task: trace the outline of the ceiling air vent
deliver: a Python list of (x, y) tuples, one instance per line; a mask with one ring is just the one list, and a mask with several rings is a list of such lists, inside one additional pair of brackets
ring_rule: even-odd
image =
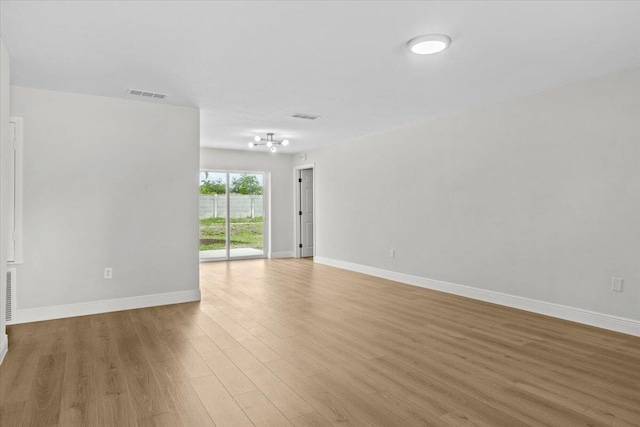
[(157, 93), (153, 92), (134, 89), (129, 89), (127, 93), (131, 95), (140, 96), (150, 98), (160, 99), (164, 99), (168, 96), (165, 94)]
[(320, 116), (308, 114), (300, 113), (296, 113), (291, 116), (294, 118), (310, 120), (314, 120), (319, 118)]

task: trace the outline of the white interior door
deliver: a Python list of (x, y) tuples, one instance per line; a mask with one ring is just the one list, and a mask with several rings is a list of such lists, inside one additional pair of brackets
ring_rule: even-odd
[(311, 257), (314, 253), (313, 218), (313, 169), (301, 169), (300, 196), (301, 205), (300, 209), (301, 213), (300, 218), (301, 223), (300, 227), (301, 233), (302, 257)]

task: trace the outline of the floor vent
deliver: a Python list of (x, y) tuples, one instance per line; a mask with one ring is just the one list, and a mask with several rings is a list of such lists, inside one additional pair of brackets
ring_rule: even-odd
[(10, 323), (13, 319), (15, 311), (16, 302), (15, 298), (16, 294), (16, 268), (11, 268), (7, 270), (6, 291), (6, 321)]
[(294, 118), (298, 118), (300, 119), (313, 120), (317, 119), (321, 116), (306, 114), (300, 113), (296, 113), (291, 116)]
[(168, 96), (165, 94), (157, 93), (148, 91), (133, 89), (128, 89), (128, 94), (136, 96), (140, 96), (148, 98), (163, 99), (164, 99)]

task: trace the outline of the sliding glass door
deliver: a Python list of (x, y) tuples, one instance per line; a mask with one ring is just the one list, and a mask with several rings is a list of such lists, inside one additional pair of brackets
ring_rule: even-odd
[(267, 240), (266, 231), (266, 197), (265, 174), (253, 172), (202, 171), (200, 175), (200, 260), (216, 260), (258, 258), (266, 256), (266, 244)]

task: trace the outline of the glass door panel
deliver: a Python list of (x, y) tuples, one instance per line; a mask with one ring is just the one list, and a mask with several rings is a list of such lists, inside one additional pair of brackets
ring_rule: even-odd
[(263, 256), (265, 252), (264, 245), (265, 218), (264, 189), (264, 175), (257, 173), (229, 173), (229, 254), (230, 258), (237, 257)]
[(227, 240), (227, 226), (226, 222), (227, 214), (227, 197), (226, 193), (227, 183), (227, 174), (224, 172), (200, 172), (199, 221), (199, 255), (200, 259), (228, 259)]

